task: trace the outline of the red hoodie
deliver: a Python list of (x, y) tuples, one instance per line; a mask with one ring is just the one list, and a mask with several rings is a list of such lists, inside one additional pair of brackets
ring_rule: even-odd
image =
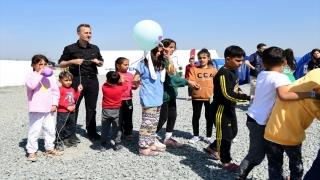
[(189, 79), (189, 77), (190, 69), (194, 67), (198, 67), (197, 66), (195, 63), (192, 67), (190, 64), (188, 64), (185, 69), (185, 78), (188, 79)]
[(128, 86), (126, 82), (123, 82), (116, 85), (112, 85), (106, 82), (105, 82), (102, 87), (103, 96), (102, 101), (102, 108), (120, 108), (122, 104), (122, 95), (128, 88)]
[[(80, 91), (76, 92), (75, 91), (72, 87), (67, 88), (67, 87), (60, 86), (59, 88), (60, 94), (60, 100), (59, 100), (57, 112), (69, 112), (68, 107), (69, 106), (75, 106), (75, 102), (77, 101), (79, 97), (81, 92)], [(74, 111), (71, 112), (75, 112), (75, 109)]]

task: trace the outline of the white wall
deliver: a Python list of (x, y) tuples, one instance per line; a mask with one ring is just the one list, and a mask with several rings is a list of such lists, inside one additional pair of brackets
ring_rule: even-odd
[[(115, 60), (119, 57), (124, 57), (129, 59), (129, 64), (131, 68), (129, 68), (129, 72), (134, 73), (134, 69), (139, 61), (138, 60), (142, 58), (143, 54), (143, 50), (128, 50), (124, 51), (101, 51), (101, 55), (103, 56), (104, 61), (104, 65), (105, 66), (98, 68), (99, 74), (106, 74), (110, 69), (114, 70), (115, 66)], [(176, 50), (172, 56), (172, 59), (174, 62), (175, 67), (177, 68), (180, 66), (184, 67), (183, 68), (183, 74), (185, 70), (185, 66), (190, 62), (188, 62), (190, 57), (190, 50)], [(209, 50), (212, 59), (217, 58), (219, 58), (217, 53), (216, 50)], [(197, 55), (194, 60), (197, 61)], [(200, 50), (196, 50), (196, 55), (197, 53)]]
[(31, 66), (31, 61), (26, 61), (6, 60), (0, 60), (0, 87), (9, 86), (15, 86), (24, 85), (25, 83), (25, 75), (28, 73), (33, 71), (32, 67)]

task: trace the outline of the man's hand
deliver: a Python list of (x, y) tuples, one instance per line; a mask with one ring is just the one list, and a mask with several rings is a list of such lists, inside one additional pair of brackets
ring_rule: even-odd
[(95, 58), (95, 59), (90, 60), (98, 66), (102, 66), (103, 65), (102, 61), (99, 61), (99, 60)]
[(51, 109), (51, 112), (55, 112), (57, 108), (56, 104), (55, 106), (54, 104)]
[(238, 94), (243, 94), (243, 92), (242, 91), (238, 91)]
[(81, 65), (83, 63), (83, 59), (73, 59), (72, 62), (74, 65)]
[(75, 110), (75, 106), (68, 106), (67, 110), (68, 108), (68, 112), (69, 110), (71, 112)]

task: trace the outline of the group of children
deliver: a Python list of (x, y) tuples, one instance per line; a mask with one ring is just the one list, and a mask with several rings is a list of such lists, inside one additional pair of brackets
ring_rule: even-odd
[[(314, 118), (320, 118), (318, 101), (313, 99), (320, 99), (320, 93), (313, 91), (320, 88), (320, 69), (314, 70), (292, 84), (289, 78), (281, 72), (286, 63), (286, 52), (279, 47), (270, 47), (264, 51), (262, 64), (266, 70), (258, 74), (255, 95), (245, 95), (238, 85), (238, 78), (234, 70), (240, 67), (245, 56), (244, 50), (238, 46), (230, 46), (224, 51), (225, 65), (218, 71), (212, 67), (210, 54), (207, 49), (203, 49), (197, 54), (200, 65), (189, 69), (188, 79), (179, 77), (170, 57), (176, 49), (176, 42), (170, 39), (163, 39), (161, 44), (145, 54), (145, 58), (137, 64), (135, 76), (128, 72), (129, 60), (120, 56), (115, 63), (116, 71), (111, 71), (106, 74), (107, 80), (102, 86), (103, 97), (102, 106), (102, 126), (100, 151), (105, 151), (109, 129), (112, 123), (114, 146), (115, 151), (121, 149), (121, 136), (123, 132), (127, 140), (132, 140), (132, 118), (133, 108), (131, 91), (139, 87), (140, 103), (142, 107), (142, 119), (139, 134), (139, 154), (146, 156), (156, 156), (165, 150), (167, 146), (176, 147), (183, 147), (181, 143), (172, 138), (172, 134), (177, 116), (176, 104), (177, 88), (189, 85), (191, 93), (193, 111), (192, 122), (194, 136), (188, 141), (195, 144), (199, 139), (199, 121), (203, 103), (205, 107), (206, 129), (206, 140), (210, 145), (203, 149), (215, 159), (221, 161), (223, 168), (236, 173), (236, 179), (245, 179), (251, 170), (262, 161), (267, 153), (269, 174), (269, 179), (280, 179), (282, 175), (283, 152), (287, 153), (290, 160), (290, 179), (298, 179), (302, 177), (303, 169), (301, 158), (301, 144), (305, 137), (304, 131), (311, 123)], [(76, 101), (83, 87), (79, 85), (77, 92), (70, 88), (72, 76), (69, 72), (61, 72), (59, 76), (61, 87), (57, 87), (54, 76), (48, 77), (41, 76), (41, 72), (48, 62), (47, 57), (40, 55), (35, 55), (32, 59), (32, 65), (34, 71), (26, 76), (26, 82), (29, 105), (29, 127), (27, 149), (29, 155), (27, 160), (36, 161), (37, 141), (40, 130), (44, 129), (46, 154), (47, 156), (63, 155), (63, 144), (70, 143), (62, 141), (75, 131), (74, 113)], [(235, 109), (237, 102), (246, 102), (253, 101), (247, 113), (247, 126), (249, 130), (250, 145), (248, 154), (239, 166), (232, 162), (230, 151), (232, 141), (238, 133), (237, 120)], [(164, 144), (157, 139), (157, 133), (167, 121)], [(58, 109), (56, 128), (54, 124), (53, 113)], [(213, 124), (216, 129), (216, 139), (212, 138)], [(292, 123), (296, 121), (301, 123)]]

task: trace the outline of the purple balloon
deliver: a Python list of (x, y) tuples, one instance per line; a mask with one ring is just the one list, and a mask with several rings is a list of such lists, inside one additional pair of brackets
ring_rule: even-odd
[(53, 72), (52, 69), (48, 68), (44, 68), (42, 71), (42, 75), (46, 77), (52, 76)]
[(160, 42), (162, 40), (162, 36), (159, 36), (158, 39)]

